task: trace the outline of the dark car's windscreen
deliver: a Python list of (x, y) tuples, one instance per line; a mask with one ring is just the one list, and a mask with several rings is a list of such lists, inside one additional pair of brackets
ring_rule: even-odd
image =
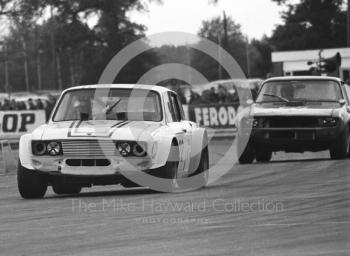
[(281, 102), (296, 101), (300, 101), (321, 102), (337, 102), (342, 98), (340, 85), (336, 81), (304, 80), (298, 81), (274, 81), (265, 83), (262, 88), (258, 96), (256, 101), (257, 103), (270, 102)]
[(54, 114), (53, 121), (88, 120), (120, 120), (143, 121), (151, 121), (158, 122), (162, 120), (162, 114), (160, 97), (157, 92), (140, 89), (110, 89), (106, 90), (84, 89), (79, 90), (75, 90), (65, 93), (59, 104), (57, 109)]

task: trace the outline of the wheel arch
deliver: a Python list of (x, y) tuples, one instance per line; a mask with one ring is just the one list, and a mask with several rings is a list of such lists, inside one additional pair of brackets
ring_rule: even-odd
[[(193, 132), (191, 147), (191, 154), (189, 170), (190, 170), (190, 174), (194, 173), (197, 170), (200, 163), (202, 150), (207, 147), (208, 147), (209, 141), (208, 135), (206, 129), (204, 128), (200, 128)], [(208, 156), (209, 158), (209, 153)]]
[(27, 169), (33, 170), (36, 169), (32, 166), (31, 155), (31, 142), (32, 138), (31, 134), (26, 134), (21, 136), (19, 144), (19, 162), (23, 167)]
[(179, 146), (179, 138), (178, 138), (175, 133), (174, 135), (168, 135), (160, 137), (157, 141), (158, 141), (158, 148), (156, 156), (156, 160), (157, 166), (164, 166), (166, 163), (168, 159), (170, 152), (171, 147), (174, 146)]

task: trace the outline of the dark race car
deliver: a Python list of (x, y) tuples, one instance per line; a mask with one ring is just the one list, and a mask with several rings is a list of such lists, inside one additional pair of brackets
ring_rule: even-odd
[(259, 162), (269, 162), (273, 152), (281, 151), (288, 152), (301, 152), (309, 151), (313, 152), (329, 150), (332, 159), (342, 159), (349, 156), (350, 109), (349, 102), (350, 88), (339, 79), (330, 77), (286, 77), (274, 78), (264, 81), (255, 103), (250, 108), (239, 120), (237, 142), (239, 161), (242, 164), (252, 163), (255, 159)]

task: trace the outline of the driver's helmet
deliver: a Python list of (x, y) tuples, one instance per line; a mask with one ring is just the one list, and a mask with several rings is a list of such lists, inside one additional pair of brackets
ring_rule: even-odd
[(77, 112), (82, 113), (90, 115), (91, 111), (91, 98), (89, 96), (85, 95), (79, 95), (76, 100), (73, 106)]
[(294, 94), (295, 92), (294, 86), (290, 84), (285, 84), (287, 85), (282, 85), (281, 88), (281, 96), (285, 98), (290, 99), (294, 98)]

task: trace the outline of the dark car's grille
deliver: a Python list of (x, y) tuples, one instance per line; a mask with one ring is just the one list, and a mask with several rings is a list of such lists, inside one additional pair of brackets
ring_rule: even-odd
[(315, 132), (311, 131), (271, 131), (268, 133), (269, 138), (274, 139), (286, 139), (305, 140), (314, 140), (315, 138)]
[(268, 117), (265, 122), (266, 122), (267, 127), (272, 128), (305, 128), (316, 127), (320, 126), (319, 122), (317, 117), (300, 117), (291, 116), (287, 117)]

